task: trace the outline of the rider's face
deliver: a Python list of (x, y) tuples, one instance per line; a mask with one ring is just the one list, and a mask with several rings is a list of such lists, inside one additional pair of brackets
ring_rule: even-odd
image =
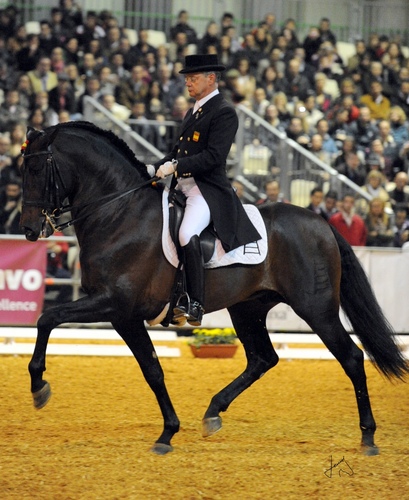
[(189, 95), (196, 100), (200, 100), (214, 90), (215, 77), (214, 73), (206, 74), (208, 73), (198, 73), (190, 74), (190, 73), (185, 76), (185, 84), (188, 90)]

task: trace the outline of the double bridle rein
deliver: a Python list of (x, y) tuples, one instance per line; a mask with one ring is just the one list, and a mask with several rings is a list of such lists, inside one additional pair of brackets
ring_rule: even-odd
[[(110, 204), (148, 185), (155, 185), (159, 178), (155, 177), (143, 182), (134, 188), (121, 193), (112, 193), (104, 196), (96, 200), (78, 205), (63, 205), (61, 197), (61, 188), (66, 191), (66, 186), (63, 177), (55, 160), (51, 149), (51, 145), (48, 145), (47, 150), (30, 153), (21, 152), (23, 159), (39, 156), (47, 156), (46, 161), (46, 181), (44, 189), (44, 196), (43, 200), (23, 201), (23, 205), (42, 208), (42, 214), (54, 232), (63, 230), (71, 226), (76, 222), (89, 216), (97, 209)], [(83, 209), (91, 206), (95, 206), (94, 210), (88, 211), (81, 215), (62, 224), (57, 224), (56, 219), (60, 218), (62, 214), (75, 210)]]

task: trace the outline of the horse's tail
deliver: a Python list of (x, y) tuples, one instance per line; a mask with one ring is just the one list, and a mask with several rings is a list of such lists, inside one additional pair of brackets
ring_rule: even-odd
[(395, 341), (393, 329), (381, 310), (365, 272), (351, 247), (346, 240), (331, 226), (340, 250), (342, 272), (340, 298), (342, 307), (354, 331), (360, 340), (364, 349), (375, 366), (388, 378), (396, 377), (402, 379), (409, 371), (409, 365)]

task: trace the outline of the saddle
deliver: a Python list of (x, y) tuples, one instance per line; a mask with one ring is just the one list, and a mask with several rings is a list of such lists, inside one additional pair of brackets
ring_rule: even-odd
[[(178, 236), (186, 205), (186, 197), (182, 191), (174, 189), (170, 189), (168, 197), (169, 205), (169, 229), (172, 241), (175, 245), (180, 262), (181, 261), (182, 253)], [(216, 240), (216, 234), (211, 222), (208, 227), (204, 229), (200, 235), (200, 242), (203, 259), (205, 263), (209, 262), (214, 252)]]

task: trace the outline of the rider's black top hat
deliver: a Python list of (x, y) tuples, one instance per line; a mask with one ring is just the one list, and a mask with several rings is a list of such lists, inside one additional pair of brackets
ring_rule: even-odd
[(216, 54), (198, 54), (194, 55), (189, 55), (185, 57), (185, 66), (179, 73), (183, 74), (190, 73), (194, 73), (210, 71), (224, 71), (226, 68), (218, 63), (218, 58)]

